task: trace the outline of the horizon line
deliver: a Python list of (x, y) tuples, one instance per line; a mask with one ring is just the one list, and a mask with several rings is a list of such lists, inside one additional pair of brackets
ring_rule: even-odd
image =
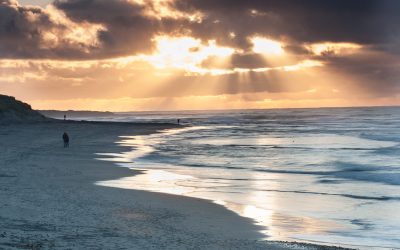
[(71, 110), (73, 109), (67, 110), (45, 109), (34, 109), (40, 111), (47, 111), (68, 112), (72, 111), (75, 112), (100, 112), (107, 113), (105, 112), (114, 113), (135, 113), (158, 112), (191, 112), (195, 111), (199, 112), (214, 111), (212, 112), (225, 111), (244, 111), (248, 110), (250, 111), (273, 110), (282, 110), (305, 109), (340, 109), (363, 108), (399, 108), (400, 105), (369, 105), (364, 106), (363, 104), (359, 106), (332, 106), (310, 107), (281, 107), (283, 108), (278, 107), (270, 108), (255, 108), (241, 109), (237, 108), (229, 109), (193, 109), (171, 110), (151, 110), (129, 111), (120, 111), (98, 110)]

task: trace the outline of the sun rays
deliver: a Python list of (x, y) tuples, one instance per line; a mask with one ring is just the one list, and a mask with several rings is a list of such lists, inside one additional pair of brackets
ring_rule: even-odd
[[(204, 41), (190, 36), (173, 36), (161, 35), (153, 38), (153, 51), (149, 53), (109, 59), (80, 61), (44, 60), (0, 60), (4, 73), (9, 69), (15, 71), (24, 72), (19, 79), (0, 78), (7, 81), (17, 81), (31, 84), (36, 82), (43, 95), (56, 93), (60, 89), (55, 85), (41, 84), (46, 81), (55, 81), (64, 86), (66, 101), (40, 99), (31, 101), (37, 107), (44, 108), (49, 105), (69, 106), (78, 109), (90, 107), (92, 109), (107, 109), (110, 105), (115, 110), (150, 110), (157, 104), (166, 109), (198, 109), (257, 108), (324, 105), (330, 106), (339, 100), (338, 96), (342, 95), (341, 87), (335, 85), (335, 81), (346, 82), (333, 72), (317, 70), (325, 67), (324, 61), (315, 57), (335, 54), (354, 53), (362, 49), (360, 45), (336, 43), (301, 44), (303, 49), (314, 55), (312, 59), (301, 57), (286, 50), (287, 44), (281, 41), (258, 36), (250, 37), (251, 47), (246, 51), (219, 43), (215, 40)], [(80, 98), (76, 96), (76, 90), (83, 94), (91, 92), (95, 86), (98, 91), (96, 98)], [(254, 64), (254, 58), (258, 58), (258, 63)], [(66, 84), (74, 89), (67, 89)], [(325, 98), (326, 104), (321, 102)], [(313, 79), (318, 79), (317, 84)]]

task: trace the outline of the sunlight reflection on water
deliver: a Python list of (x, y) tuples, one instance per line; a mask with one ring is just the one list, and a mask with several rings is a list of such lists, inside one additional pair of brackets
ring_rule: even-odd
[[(151, 191), (207, 199), (224, 206), (240, 215), (250, 218), (266, 229), (262, 231), (268, 239), (313, 242), (369, 249), (394, 248), (399, 247), (400, 223), (400, 188), (398, 150), (400, 142), (388, 140), (395, 132), (383, 130), (376, 132), (378, 125), (372, 130), (370, 124), (339, 122), (336, 115), (330, 129), (321, 125), (306, 124), (295, 128), (290, 123), (285, 126), (265, 122), (261, 125), (248, 123), (244, 126), (214, 125), (185, 127), (147, 136), (125, 136), (117, 143), (132, 149), (120, 154), (102, 154), (100, 159), (113, 161), (123, 167), (142, 170), (138, 175), (117, 180), (103, 181), (95, 184), (104, 186)], [(365, 131), (370, 131), (367, 137)]]

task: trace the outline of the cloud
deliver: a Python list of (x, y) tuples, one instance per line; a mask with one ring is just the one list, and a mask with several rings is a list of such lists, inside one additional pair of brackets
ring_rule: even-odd
[(94, 25), (87, 23), (77, 24), (64, 17), (57, 9), (51, 7), (44, 9), (40, 7), (19, 5), (17, 1), (11, 0), (0, 0), (0, 58), (51, 58), (62, 59), (81, 58), (82, 56), (98, 49), (97, 33), (103, 29), (100, 25)]
[(360, 53), (344, 56), (336, 56), (328, 55), (321, 58), (326, 64), (326, 68), (336, 75), (341, 75), (346, 76), (347, 82), (343, 83), (339, 83), (336, 85), (345, 85), (352, 88), (356, 96), (361, 92), (368, 93), (369, 96), (379, 97), (392, 95), (400, 92), (400, 75), (398, 70), (400, 66), (400, 61), (398, 57), (381, 52), (373, 51), (364, 51)]
[(97, 56), (102, 57), (113, 57), (130, 54), (140, 51), (145, 52), (150, 50), (152, 46), (151, 40), (158, 25), (157, 21), (144, 16), (144, 8), (138, 4), (131, 1), (117, 0), (118, 1), (97, 0), (87, 1), (79, 0), (59, 1), (53, 2), (56, 7), (66, 13), (67, 17), (78, 23), (86, 22), (104, 25), (106, 29), (99, 32), (98, 37), (102, 45), (102, 52)]
[(258, 54), (234, 54), (231, 59), (231, 64), (233, 68), (260, 68), (272, 66), (265, 61), (262, 55)]
[(182, 19), (196, 21), (196, 15), (189, 15), (168, 9), (166, 4), (156, 4), (146, 1), (142, 4), (134, 1), (126, 0), (107, 1), (103, 0), (57, 0), (44, 8), (39, 6), (21, 5), (15, 0), (0, 0), (0, 58), (32, 59), (85, 60), (111, 58), (150, 52), (155, 46), (153, 39), (155, 35), (172, 32), (175, 26), (179, 26)]
[[(207, 37), (211, 36), (220, 36), (222, 41), (236, 40), (237, 45), (241, 45), (243, 39), (254, 34), (261, 34), (278, 38), (285, 37), (297, 43), (313, 43), (326, 41), (337, 42), (350, 42), (362, 44), (372, 44), (399, 41), (399, 29), (397, 25), (400, 20), (400, 16), (396, 13), (400, 6), (400, 2), (393, 0), (338, 0), (334, 1), (314, 0), (292, 1), (258, 0), (249, 0), (245, 1), (237, 0), (175, 0), (174, 7), (185, 12), (199, 11), (204, 14), (203, 22), (192, 25), (195, 35)], [(234, 38), (229, 36), (228, 32), (233, 32), (238, 35)]]
[[(0, 15), (0, 44), (3, 57), (28, 58), (80, 58), (84, 59), (107, 58), (151, 52), (155, 46), (153, 38), (159, 35), (189, 35), (204, 41), (215, 40), (219, 45), (232, 46), (249, 53), (253, 45), (251, 39), (255, 36), (262, 36), (284, 41), (287, 51), (302, 53), (304, 44), (330, 42), (368, 45), (377, 49), (392, 52), (398, 52), (398, 44), (400, 37), (400, 30), (397, 25), (400, 21), (400, 17), (396, 11), (400, 6), (400, 2), (393, 0), (341, 0), (331, 1), (309, 0), (298, 1), (250, 0), (246, 1), (234, 0), (166, 0), (162, 1), (100, 0), (54, 0), (53, 7), (43, 8), (31, 6), (21, 6), (14, 0), (1, 0)], [(83, 41), (73, 40), (70, 34), (79, 27), (89, 31), (91, 27), (90, 37)]]
[(76, 22), (82, 23), (87, 22), (104, 26), (106, 28), (97, 34), (102, 46), (102, 52), (97, 54), (97, 58), (106, 58), (149, 53), (155, 49), (155, 43), (154, 38), (161, 35), (172, 35), (183, 36), (181, 27), (187, 23), (198, 22), (199, 17), (197, 12), (189, 13), (182, 12), (170, 8), (169, 0), (159, 1), (142, 1), (120, 0), (111, 1), (107, 0), (56, 0), (53, 4), (57, 8), (65, 13), (67, 17)]

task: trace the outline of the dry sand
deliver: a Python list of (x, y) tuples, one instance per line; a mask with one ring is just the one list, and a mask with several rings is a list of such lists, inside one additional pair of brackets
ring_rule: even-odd
[[(95, 153), (105, 153), (120, 152), (128, 150), (114, 143), (119, 135), (134, 135), (154, 133), (159, 130), (175, 127), (167, 124), (128, 124), (71, 122), (45, 122), (39, 123), (12, 125), (0, 125), (0, 249), (278, 249), (332, 249), (321, 246), (262, 241), (257, 227), (248, 219), (241, 217), (219, 205), (204, 200), (171, 195), (105, 187), (94, 185), (96, 181), (116, 179), (140, 173), (124, 168), (119, 168), (109, 162), (95, 160)], [(63, 149), (61, 135), (66, 130), (71, 137), (70, 148)]]

